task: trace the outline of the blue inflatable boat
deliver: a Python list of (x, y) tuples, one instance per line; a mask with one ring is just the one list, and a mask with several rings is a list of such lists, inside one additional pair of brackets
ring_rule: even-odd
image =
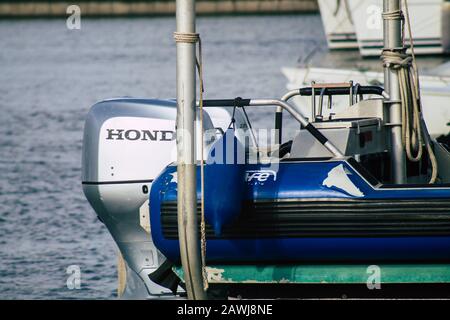
[[(205, 165), (205, 214), (208, 263), (278, 263), (343, 261), (347, 262), (386, 261), (450, 261), (450, 185), (441, 179), (439, 183), (425, 183), (431, 167), (425, 156), (422, 163), (408, 163), (408, 184), (391, 184), (390, 154), (385, 145), (384, 132), (380, 124), (380, 119), (368, 118), (346, 118), (345, 114), (340, 118), (306, 124), (294, 138), (281, 146), (273, 156), (277, 161), (266, 163), (262, 161), (226, 164), (215, 163), (209, 159), (217, 152), (217, 147), (212, 147)], [(177, 173), (175, 165), (170, 165), (153, 181), (150, 198), (150, 214), (152, 237), (157, 248), (172, 262), (180, 263), (177, 222)], [(235, 131), (229, 130), (215, 144), (219, 146), (228, 145), (227, 140), (233, 142), (234, 148), (220, 151), (225, 153), (243, 148), (248, 152), (249, 148), (241, 144)], [(206, 101), (206, 105), (241, 104), (253, 105), (251, 100), (225, 101), (219, 102)], [(331, 154), (332, 148), (325, 148), (328, 138), (336, 148), (344, 149), (342, 157)], [(200, 217), (200, 171), (197, 165), (198, 213)], [(448, 152), (442, 148), (444, 157), (449, 157)], [(446, 174), (441, 167), (441, 176)]]
[[(207, 258), (209, 262), (257, 262), (282, 261), (286, 262), (305, 261), (401, 261), (450, 260), (450, 191), (448, 187), (431, 186), (427, 188), (384, 186), (371, 179), (351, 157), (344, 160), (293, 161), (281, 162), (278, 172), (268, 170), (260, 165), (250, 165), (245, 168), (246, 178), (241, 212), (237, 212), (235, 220), (224, 226), (219, 236), (215, 232), (210, 221), (207, 226)], [(179, 262), (179, 246), (177, 238), (176, 166), (170, 166), (153, 182), (150, 204), (152, 234), (155, 244), (164, 255), (174, 262)], [(338, 181), (333, 181), (333, 173), (346, 176), (347, 181), (340, 185)], [(232, 190), (228, 194), (216, 195), (232, 201)], [(262, 183), (258, 180), (261, 176), (266, 177)]]

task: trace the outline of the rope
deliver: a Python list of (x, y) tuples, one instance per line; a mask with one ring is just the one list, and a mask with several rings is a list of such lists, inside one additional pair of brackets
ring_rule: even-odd
[(404, 19), (403, 13), (400, 9), (398, 10), (387, 12), (383, 12), (382, 14), (382, 18), (385, 20), (397, 20), (399, 19), (403, 21)]
[(196, 56), (196, 65), (199, 77), (199, 98), (200, 120), (201, 142), (201, 151), (200, 149), (201, 157), (200, 167), (201, 183), (201, 220), (200, 224), (201, 240), (201, 262), (203, 286), (205, 291), (209, 288), (206, 269), (206, 234), (205, 211), (204, 198), (205, 200), (204, 171), (204, 143), (203, 98), (204, 88), (203, 73), (202, 50), (201, 39), (199, 33), (190, 33), (174, 32), (173, 35), (176, 43), (198, 43), (198, 53)]
[(229, 129), (233, 128), (231, 129), (235, 130), (235, 112), (237, 107), (235, 106), (234, 105), (233, 110), (230, 123), (228, 127), (228, 129)]
[(200, 37), (198, 33), (192, 33), (178, 32), (174, 32), (173, 35), (175, 42), (180, 43), (196, 43), (200, 41)]
[(402, 30), (401, 28), (402, 36), (402, 41), (403, 41), (405, 33), (404, 30), (404, 24), (405, 18), (401, 9), (397, 10), (396, 10), (388, 12), (383, 12), (382, 15), (383, 20), (401, 20), (402, 24)]
[[(414, 73), (414, 86), (417, 99), (418, 103), (421, 109), (421, 97), (420, 90), (419, 75), (417, 63), (415, 54), (413, 37), (412, 36), (412, 32), (409, 14), (408, 2), (407, 0), (403, 0), (405, 8), (407, 25), (411, 51), (412, 61), (412, 66)], [(433, 150), (431, 146), (430, 136), (427, 128), (421, 113), (422, 128), (426, 144), (427, 150), (432, 166), (432, 176), (429, 183), (433, 183), (436, 181), (438, 174), (438, 164)]]
[[(407, 0), (404, 0), (411, 50), (411, 55), (406, 54), (406, 49), (403, 43), (403, 48), (399, 49), (384, 49), (381, 56), (384, 67), (397, 71), (400, 89), (402, 116), (402, 140), (408, 159), (413, 162), (419, 162), (423, 156), (423, 145), (425, 144), (430, 160), (432, 169), (431, 177), (429, 183), (431, 184), (436, 182), (438, 172), (437, 161), (432, 148), (428, 132), (422, 116), (420, 94), (420, 88), (417, 65), (415, 57), (413, 39), (410, 24)], [(404, 26), (405, 18), (401, 10), (383, 13), (383, 19), (387, 20), (402, 19), (402, 39), (404, 39)]]

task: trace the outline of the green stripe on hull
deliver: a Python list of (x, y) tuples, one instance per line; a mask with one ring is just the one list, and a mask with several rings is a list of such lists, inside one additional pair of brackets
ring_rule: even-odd
[[(266, 283), (327, 284), (364, 284), (372, 281), (377, 275), (379, 269), (380, 283), (389, 284), (428, 283), (432, 284), (443, 283), (450, 283), (450, 264), (387, 264), (375, 266), (371, 265), (347, 265), (341, 264), (339, 265), (216, 265), (207, 267), (209, 281), (211, 284), (232, 283)], [(183, 278), (183, 272), (181, 267), (174, 267), (174, 270), (182, 280)]]

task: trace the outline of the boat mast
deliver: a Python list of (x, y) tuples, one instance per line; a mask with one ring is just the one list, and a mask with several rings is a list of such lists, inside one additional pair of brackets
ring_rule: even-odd
[[(392, 177), (395, 184), (403, 184), (407, 182), (406, 177), (406, 159), (402, 139), (402, 118), (400, 89), (398, 75), (397, 71), (386, 65), (384, 76), (385, 90), (389, 93), (390, 99), (386, 102), (390, 105), (388, 113), (390, 126), (390, 137), (391, 163)], [(401, 50), (403, 46), (402, 31), (402, 24), (400, 10), (400, 0), (383, 0), (383, 38), (384, 50), (391, 51)]]
[[(203, 287), (202, 272), (199, 247), (198, 227), (196, 211), (197, 204), (196, 183), (196, 156), (195, 139), (196, 99), (196, 41), (176, 40), (177, 54), (177, 117), (176, 121), (177, 127), (177, 170), (178, 192), (177, 200), (178, 230), (181, 260), (184, 273), (187, 294), (189, 299), (205, 299), (206, 295)], [(176, 0), (176, 21), (177, 35), (188, 37), (195, 35), (195, 0)]]

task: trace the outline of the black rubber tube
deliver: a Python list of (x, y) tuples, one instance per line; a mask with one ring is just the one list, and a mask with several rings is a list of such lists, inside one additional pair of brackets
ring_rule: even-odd
[(275, 127), (278, 143), (279, 144), (281, 145), (282, 141), (282, 112), (276, 112), (275, 115)]
[[(364, 94), (362, 95), (370, 94), (374, 94), (379, 95), (381, 96), (384, 90), (382, 87), (376, 86), (359, 86), (358, 89), (358, 94)], [(348, 87), (339, 87), (337, 88), (325, 88), (325, 92), (322, 94), (327, 95), (349, 95), (350, 93), (350, 88)], [(300, 87), (299, 92), (301, 96), (311, 96), (312, 94), (312, 87), (304, 87), (306, 88), (301, 88)], [(315, 93), (316, 95), (320, 95), (323, 88), (315, 88)]]
[(310, 133), (323, 145), (329, 140), (318, 130), (310, 123), (304, 128)]
[(251, 99), (243, 99), (239, 97), (238, 97), (234, 99), (221, 99), (207, 100), (203, 100), (203, 106), (206, 107), (242, 107), (249, 106), (250, 104)]

